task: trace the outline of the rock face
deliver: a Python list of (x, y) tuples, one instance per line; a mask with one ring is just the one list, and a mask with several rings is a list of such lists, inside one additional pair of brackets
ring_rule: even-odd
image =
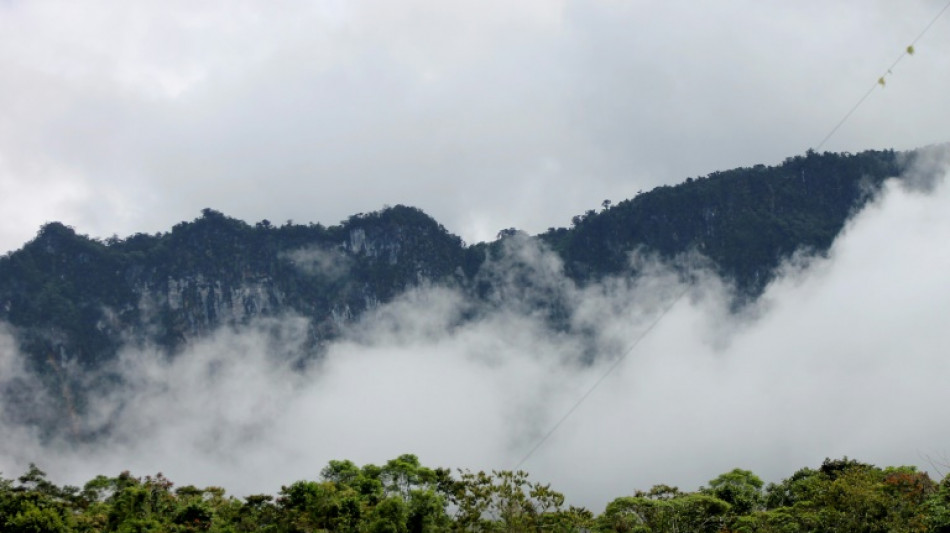
[[(645, 248), (667, 258), (690, 250), (706, 256), (724, 277), (732, 279), (746, 297), (754, 298), (769, 280), (776, 265), (800, 248), (824, 252), (847, 220), (887, 178), (898, 175), (913, 155), (884, 151), (849, 155), (808, 153), (775, 167), (759, 166), (717, 173), (672, 187), (661, 187), (610, 207), (575, 217), (571, 228), (554, 228), (534, 238), (506, 229), (497, 242), (467, 245), (417, 208), (399, 206), (353, 216), (336, 226), (257, 223), (253, 226), (206, 208), (195, 221), (179, 223), (166, 233), (95, 241), (60, 223), (47, 223), (25, 247), (0, 258), (0, 322), (10, 326), (31, 371), (37, 374), (74, 410), (82, 408), (81, 396), (70, 391), (90, 388), (90, 377), (115, 358), (122, 346), (146, 347), (174, 356), (185, 344), (223, 326), (240, 326), (262, 317), (301, 315), (308, 323), (306, 350), (317, 356), (324, 345), (365, 312), (420, 284), (451, 285), (478, 299), (492, 294), (494, 280), (511, 278), (479, 272), (487, 264), (506, 264), (498, 259), (507, 252), (502, 240), (525, 237), (559, 254), (566, 276), (580, 285), (610, 275), (637, 275), (628, 258), (631, 251)], [(532, 300), (530, 306), (554, 306), (558, 303)]]
[(42, 368), (48, 353), (63, 353), (83, 367), (92, 368), (112, 358), (121, 344), (152, 345), (173, 354), (181, 344), (222, 326), (246, 324), (255, 318), (294, 313), (312, 320), (314, 345), (335, 335), (348, 321), (409, 287), (424, 281), (448, 281), (462, 265), (464, 249), (460, 240), (417, 209), (399, 206), (377, 213), (355, 216), (337, 227), (288, 225), (278, 228), (262, 222), (253, 227), (208, 209), (195, 221), (176, 225), (170, 233), (96, 242), (59, 223), (46, 224), (24, 248), (0, 259), (0, 319), (14, 326), (25, 352), (31, 355), (37, 368)]
[(135, 291), (140, 297), (138, 311), (146, 323), (154, 322), (154, 317), (146, 318), (148, 309), (156, 309), (181, 317), (184, 327), (183, 332), (185, 337), (197, 336), (219, 326), (246, 323), (256, 317), (277, 315), (284, 307), (285, 295), (277, 288), (274, 280), (268, 277), (246, 281), (237, 286), (225, 285), (220, 281), (207, 279), (201, 275), (184, 278), (171, 278), (155, 287), (144, 286)]

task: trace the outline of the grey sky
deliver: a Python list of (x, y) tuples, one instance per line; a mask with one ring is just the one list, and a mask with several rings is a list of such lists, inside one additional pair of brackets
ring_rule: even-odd
[[(419, 206), (468, 241), (488, 238), (510, 225), (534, 232), (569, 223), (571, 215), (661, 184), (735, 166), (777, 162), (817, 144), (946, 2), (918, 0), (663, 2), (481, 1), (475, 2), (312, 2), (131, 3), (7, 2), (0, 4), (0, 139), (0, 250), (20, 247), (44, 221), (61, 220), (95, 236), (161, 231), (209, 206), (245, 220), (336, 222), (353, 213), (398, 203)], [(824, 261), (789, 273), (767, 290), (757, 317), (729, 318), (714, 279), (683, 300), (561, 430), (525, 465), (534, 476), (599, 511), (606, 499), (663, 481), (690, 489), (738, 465), (772, 480), (829, 456), (847, 455), (880, 464), (923, 463), (922, 455), (947, 456), (946, 375), (950, 219), (946, 184), (927, 194), (894, 188), (857, 218)], [(165, 472), (176, 483), (221, 484), (240, 494), (277, 490), (280, 484), (315, 475), (329, 458), (381, 462), (408, 451), (431, 465), (509, 469), (603, 370), (572, 366), (580, 341), (558, 337), (514, 306), (449, 332), (443, 322), (466, 305), (456, 293), (435, 289), (412, 294), (384, 308), (362, 337), (333, 345), (325, 366), (301, 377), (274, 365), (261, 331), (219, 332), (171, 363), (129, 352), (121, 369), (135, 387), (102, 400), (100, 417), (116, 421), (117, 439), (90, 449), (41, 448), (25, 427), (3, 428), (0, 469), (8, 478), (32, 459), (63, 481), (81, 482), (97, 474)], [(950, 80), (950, 14), (940, 21), (824, 149), (911, 148), (948, 140), (946, 95)], [(607, 353), (627, 343), (672, 288), (662, 269), (639, 286), (597, 286), (573, 294), (574, 320), (592, 324)], [(540, 273), (556, 288), (565, 284), (553, 257), (528, 249)], [(14, 343), (0, 333), (0, 378), (18, 375)], [(290, 318), (281, 324), (291, 351), (301, 324)]]
[[(608, 198), (617, 201), (658, 185), (736, 166), (776, 162), (816, 145), (944, 5), (943, 0), (735, 1), (728, 2), (551, 0), (454, 2), (369, 0), (310, 2), (4, 2), (0, 7), (0, 207), (7, 221), (0, 230), (0, 250), (17, 249), (46, 221), (61, 220), (92, 236), (163, 231), (209, 206), (252, 223), (260, 220), (335, 223), (351, 214), (398, 203), (419, 206), (468, 241), (491, 239), (499, 229), (515, 226), (533, 233), (569, 223), (570, 218)], [(944, 99), (950, 78), (950, 18), (939, 21), (888, 79), (827, 145), (826, 150), (905, 149), (948, 140)]]

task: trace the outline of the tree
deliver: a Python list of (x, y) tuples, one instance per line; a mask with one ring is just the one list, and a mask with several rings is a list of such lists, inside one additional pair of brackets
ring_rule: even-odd
[(358, 486), (360, 479), (364, 475), (356, 464), (349, 460), (331, 460), (326, 467), (321, 470), (321, 478), (325, 481), (332, 482), (341, 485), (352, 487)]
[(763, 481), (751, 471), (736, 468), (729, 472), (722, 474), (709, 482), (709, 487), (705, 492), (730, 504), (734, 514), (740, 515), (747, 514), (762, 507), (764, 500), (762, 491)]
[(937, 487), (935, 492), (924, 502), (923, 506), (926, 511), (926, 518), (929, 528), (935, 533), (950, 533), (950, 474), (947, 474), (942, 480)]
[(3, 523), (3, 531), (9, 533), (66, 533), (71, 530), (61, 512), (51, 506), (40, 506), (30, 501), (25, 501), (16, 514)]
[(599, 530), (620, 533), (638, 533), (655, 532), (659, 533), (692, 532), (717, 532), (725, 525), (731, 507), (728, 503), (708, 494), (698, 493), (681, 493), (677, 491), (673, 494), (666, 492), (657, 492), (663, 496), (656, 498), (640, 491), (636, 496), (618, 498), (612, 501), (596, 522)]
[(401, 498), (395, 497), (390, 497), (385, 499), (375, 506), (368, 518), (368, 531), (371, 533), (407, 533), (407, 522), (408, 514), (405, 502)]
[(418, 489), (411, 492), (407, 507), (407, 527), (408, 533), (432, 533), (447, 529), (450, 521), (446, 511), (446, 501), (442, 496), (432, 489)]
[(465, 531), (499, 530), (509, 532), (536, 531), (555, 528), (561, 531), (573, 531), (590, 525), (591, 517), (580, 509), (574, 508), (563, 510), (564, 496), (547, 485), (529, 482), (527, 472), (502, 470), (489, 473), (481, 472), (460, 471), (460, 477), (452, 497), (452, 502), (456, 508), (455, 522), (458, 529)]
[(408, 501), (412, 489), (435, 481), (435, 473), (430, 469), (421, 465), (418, 457), (412, 454), (404, 454), (389, 461), (381, 469), (379, 478), (382, 483), (387, 495), (401, 495), (404, 501)]

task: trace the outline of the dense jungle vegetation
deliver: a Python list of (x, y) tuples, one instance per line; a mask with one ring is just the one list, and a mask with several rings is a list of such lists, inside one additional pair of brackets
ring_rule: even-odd
[[(314, 346), (333, 339), (342, 324), (422, 283), (462, 286), (478, 297), (493, 289), (478, 273), (488, 259), (505, 253), (504, 238), (519, 232), (513, 228), (500, 231), (498, 241), (468, 245), (418, 208), (398, 205), (377, 212), (356, 214), (336, 225), (258, 222), (252, 225), (207, 208), (195, 221), (177, 223), (169, 232), (94, 240), (57, 221), (45, 224), (23, 248), (0, 256), (0, 320), (12, 325), (22, 351), (30, 356), (37, 370), (50, 373), (49, 362), (62, 359), (90, 369), (112, 359), (123, 343), (149, 343), (173, 352), (184, 343), (218, 327), (262, 316), (292, 312), (312, 319)], [(629, 260), (631, 251), (644, 250), (668, 259), (695, 250), (710, 260), (710, 266), (739, 289), (739, 295), (754, 298), (772, 278), (775, 267), (799, 249), (823, 254), (851, 215), (870, 199), (886, 179), (900, 175), (916, 155), (885, 150), (846, 154), (808, 152), (777, 165), (733, 169), (655, 189), (574, 217), (569, 227), (553, 228), (530, 239), (540, 241), (562, 259), (565, 276), (582, 285), (608, 276), (635, 275)]]
[[(42, 413), (35, 409), (35, 394), (20, 382), (0, 383), (0, 418), (36, 426), (49, 435), (70, 427), (73, 438), (94, 438), (98, 430), (75, 423), (86, 411), (89, 398), (106, 393), (116, 380), (107, 370), (122, 349), (158, 349), (171, 358), (191, 343), (223, 328), (239, 328), (268, 317), (299, 316), (307, 320), (306, 341), (298, 349), (301, 359), (317, 361), (326, 346), (358, 324), (361, 316), (416, 286), (445, 286), (460, 291), (477, 306), (495, 306), (496, 295), (533, 287), (533, 270), (498, 272), (499, 268), (518, 268), (517, 245), (537, 246), (557, 255), (565, 285), (584, 286), (609, 277), (637, 277), (637, 266), (629, 258), (636, 251), (675, 262), (677, 257), (703, 257), (706, 266), (735, 286), (737, 307), (759, 295), (783, 260), (800, 250), (820, 255), (828, 249), (850, 216), (868, 202), (886, 179), (898, 176), (913, 163), (917, 153), (888, 150), (846, 154), (808, 152), (773, 166), (755, 165), (688, 179), (678, 185), (661, 187), (574, 217), (569, 227), (554, 228), (534, 237), (512, 228), (501, 230), (496, 241), (467, 244), (418, 208), (400, 205), (353, 215), (335, 225), (258, 222), (251, 225), (209, 208), (193, 221), (177, 223), (169, 232), (95, 239), (59, 222), (48, 222), (22, 248), (0, 256), (0, 324), (13, 336), (27, 368), (54, 397), (54, 408)], [(562, 293), (538, 291), (538, 296), (520, 302), (547, 317), (553, 330), (583, 337), (585, 331), (573, 331)]]
[(301, 480), (282, 487), (277, 495), (259, 494), (236, 499), (219, 487), (176, 486), (162, 475), (137, 477), (126, 471), (115, 477), (98, 476), (81, 487), (55, 485), (34, 465), (16, 480), (0, 478), (0, 530), (8, 533), (131, 532), (418, 533), (453, 532), (535, 532), (550, 531), (619, 533), (672, 532), (950, 532), (950, 474), (939, 483), (912, 467), (878, 467), (847, 458), (825, 461), (817, 468), (802, 468), (781, 482), (766, 485), (752, 472), (736, 468), (719, 476), (692, 493), (662, 484), (613, 499), (600, 514), (565, 504), (565, 497), (548, 485), (535, 482), (523, 471), (474, 472), (425, 467), (415, 455), (405, 454), (382, 465), (359, 466), (348, 460), (330, 461), (316, 480)]

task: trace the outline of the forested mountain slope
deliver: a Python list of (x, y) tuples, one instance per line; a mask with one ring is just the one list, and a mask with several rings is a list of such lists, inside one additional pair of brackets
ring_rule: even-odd
[(466, 255), (461, 241), (417, 209), (399, 206), (367, 215), (355, 215), (337, 227), (291, 225), (275, 227), (265, 220), (252, 226), (207, 208), (197, 220), (177, 224), (170, 232), (157, 235), (138, 234), (124, 239), (92, 240), (55, 221), (43, 226), (36, 237), (23, 248), (0, 259), (0, 318), (16, 327), (27, 353), (43, 358), (74, 358), (87, 368), (111, 357), (121, 342), (153, 343), (173, 351), (184, 341), (226, 324), (238, 325), (260, 316), (274, 316), (291, 310), (314, 319), (314, 342), (332, 335), (336, 328), (366, 308), (390, 298), (423, 279), (440, 280), (453, 276)]
[[(224, 326), (238, 327), (261, 317), (302, 316), (308, 320), (306, 353), (318, 357), (323, 346), (367, 311), (391, 300), (410, 287), (438, 285), (453, 287), (477, 300), (491, 294), (494, 277), (483, 274), (484, 267), (510, 251), (503, 241), (517, 231), (503, 230), (497, 242), (467, 245), (419, 209), (397, 205), (372, 213), (355, 215), (335, 226), (287, 224), (276, 226), (265, 220), (251, 225), (208, 208), (194, 221), (179, 223), (166, 233), (95, 240), (54, 221), (43, 226), (32, 241), (0, 258), (0, 322), (8, 324), (30, 367), (55, 390), (96, 389), (91, 377), (124, 346), (154, 347), (172, 356), (188, 342)], [(753, 298), (761, 292), (782, 260), (799, 249), (825, 252), (852, 213), (861, 208), (887, 178), (897, 176), (914, 161), (914, 152), (870, 151), (858, 154), (808, 153), (772, 167), (758, 166), (714, 173), (673, 186), (665, 186), (575, 217), (570, 228), (554, 228), (528, 240), (540, 243), (560, 256), (566, 277), (581, 286), (609, 276), (637, 275), (628, 258), (633, 250), (644, 250), (668, 258), (693, 250), (707, 257), (718, 272), (737, 286), (737, 300)], [(7, 386), (7, 408), (29, 402), (28, 393)], [(63, 392), (71, 411), (81, 410), (81, 395)], [(531, 303), (541, 308), (549, 304), (541, 299)]]
[[(239, 324), (255, 317), (292, 311), (314, 319), (313, 344), (331, 337), (342, 325), (364, 311), (422, 282), (451, 284), (463, 287), (471, 283), (489, 252), (502, 253), (499, 243), (467, 245), (418, 209), (398, 205), (375, 213), (355, 215), (335, 226), (258, 223), (253, 226), (207, 208), (195, 221), (180, 223), (166, 233), (95, 241), (57, 222), (47, 223), (25, 247), (0, 258), (0, 319), (15, 327), (25, 351), (45, 361), (51, 357), (75, 359), (86, 367), (111, 357), (120, 342), (151, 342), (173, 351), (182, 341), (223, 324)], [(562, 257), (567, 275), (580, 283), (629, 271), (628, 254), (639, 247), (669, 257), (694, 249), (711, 259), (722, 275), (753, 296), (760, 291), (779, 262), (797, 249), (826, 250), (851, 214), (860, 207), (886, 178), (899, 175), (907, 156), (885, 151), (847, 155), (827, 153), (791, 158), (776, 167), (757, 166), (716, 173), (673, 186), (663, 186), (597, 212), (591, 211), (575, 217), (571, 228), (552, 229), (537, 237)]]
[(801, 248), (822, 252), (827, 250), (849, 216), (861, 207), (886, 178), (898, 176), (909, 157), (890, 151), (876, 152), (871, 151), (853, 155), (809, 152), (806, 156), (793, 157), (776, 167), (757, 166), (714, 173), (673, 186), (664, 186), (622, 202), (598, 214), (592, 211), (575, 218), (573, 229), (550, 230), (539, 237), (551, 244), (564, 258), (570, 275), (582, 279), (612, 274), (624, 269), (630, 249), (638, 245), (670, 257), (693, 247), (713, 261), (723, 275), (734, 280), (747, 294), (757, 294), (771, 278), (772, 271), (782, 259)]

